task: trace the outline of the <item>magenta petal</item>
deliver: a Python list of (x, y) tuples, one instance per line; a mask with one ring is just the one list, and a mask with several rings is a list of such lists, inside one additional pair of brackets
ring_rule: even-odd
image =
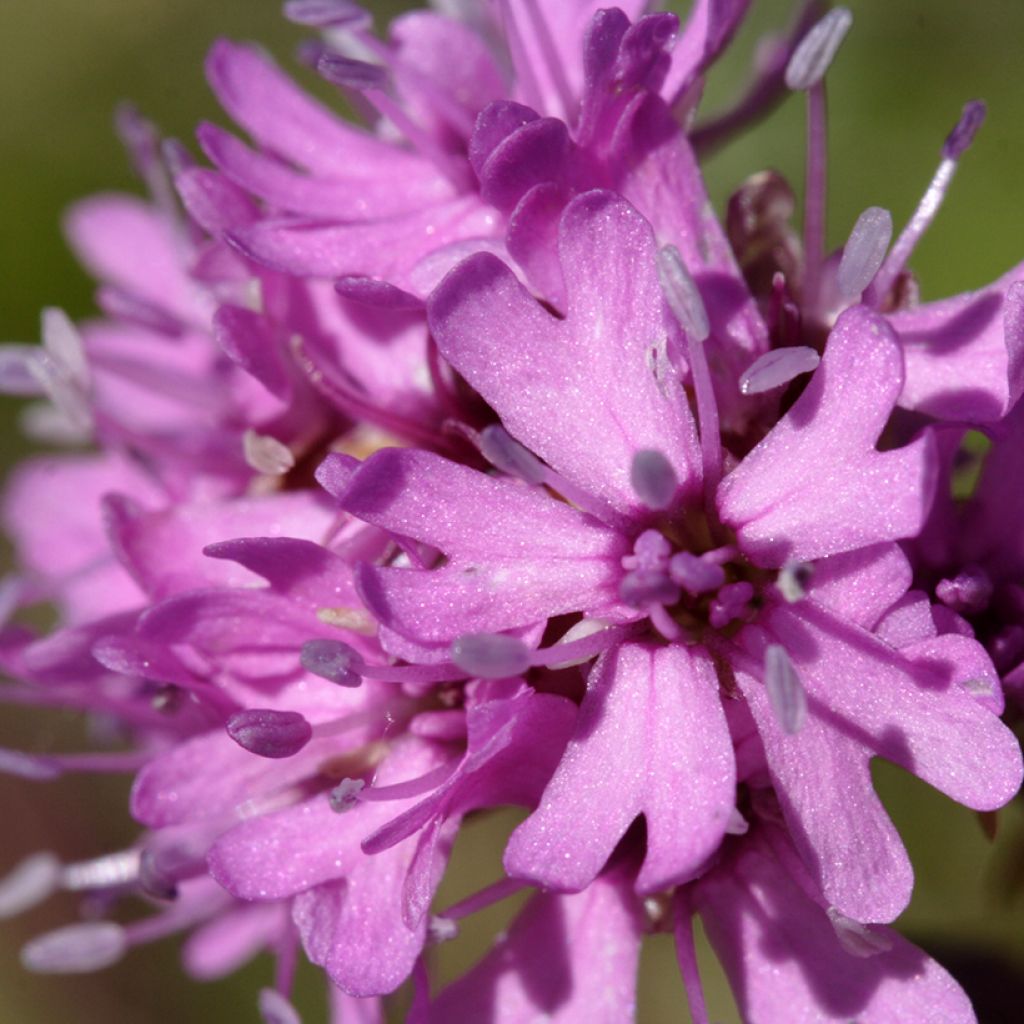
[(663, 87), (663, 94), (670, 99), (683, 95), (695, 82), (697, 78), (728, 44), (746, 14), (751, 0), (697, 0), (691, 10), (681, 36), (672, 52), (672, 65)]
[(357, 170), (364, 176), (399, 177), (407, 166), (414, 174), (422, 165), (421, 158), (394, 145), (381, 141), (343, 121), (307, 95), (257, 49), (221, 40), (211, 50), (205, 67), (213, 90), (228, 113), (258, 142), (277, 155), (325, 175), (349, 175)]
[[(284, 889), (306, 884), (315, 877), (335, 878), (295, 897), (293, 913), (309, 959), (325, 968), (333, 981), (352, 996), (365, 997), (391, 992), (407, 978), (421, 950), (426, 934), (425, 918), (412, 930), (403, 921), (403, 889), (416, 848), (414, 843), (402, 843), (370, 857), (361, 851), (356, 837), (394, 812), (395, 804), (365, 804), (336, 818), (322, 830), (302, 826), (293, 809), (292, 827), (282, 843), (272, 827), (263, 833), (283, 854), (277, 870), (265, 862), (258, 841), (258, 822), (237, 827), (257, 829), (247, 838), (238, 833), (234, 846), (232, 878), (254, 891), (264, 878), (265, 884)], [(382, 767), (380, 781), (386, 784), (433, 769), (443, 760), (433, 745), (412, 741), (395, 750)], [(454, 836), (454, 820), (443, 827), (426, 875), (417, 876), (427, 902), (436, 887)], [(324, 814), (315, 804), (307, 804), (317, 821)], [(218, 862), (223, 869), (228, 848), (224, 846)]]
[(313, 177), (297, 172), (278, 160), (252, 150), (234, 136), (211, 124), (203, 123), (197, 131), (199, 141), (210, 160), (234, 183), (264, 200), (279, 211), (340, 220), (365, 220), (405, 213), (453, 198), (453, 189), (431, 164), (424, 160), (417, 174), (411, 166), (402, 166), (400, 179), (397, 175), (370, 174), (355, 165), (346, 173), (336, 170), (331, 177)]
[(906, 379), (898, 404), (941, 419), (974, 423), (995, 421), (1005, 415), (1024, 391), (1024, 329), (1020, 311), (1024, 298), (1024, 265), (1016, 267), (987, 288), (891, 314), (886, 318), (899, 335), (906, 363)]
[(422, 641), (450, 640), (463, 633), (495, 631), (528, 624), (555, 614), (613, 601), (623, 543), (614, 533), (565, 504), (553, 501), (547, 494), (507, 480), (492, 477), (425, 452), (386, 448), (373, 456), (355, 473), (340, 496), (343, 507), (355, 516), (398, 535), (413, 538), (440, 549), (449, 557), (445, 567), (429, 570), (362, 567), (358, 578), (363, 601), (392, 629)]
[(324, 225), (303, 220), (284, 218), (264, 221), (232, 232), (228, 238), (244, 255), (273, 269), (298, 276), (325, 279), (352, 276), (377, 277), (415, 295), (424, 296), (440, 278), (440, 272), (431, 280), (423, 282), (415, 272), (417, 264), (441, 248), (455, 242), (495, 235), (497, 215), (473, 194), (435, 205), (428, 209), (401, 214), (376, 221)]
[[(1021, 776), (1020, 750), (1011, 733), (964, 688), (950, 684), (951, 667), (939, 671), (886, 646), (867, 633), (808, 603), (772, 611), (767, 622), (773, 640), (784, 645), (808, 695), (808, 718), (798, 735), (787, 735), (776, 720), (762, 684), (742, 671), (736, 677), (757, 723), (777, 791), (800, 854), (831, 904), (859, 921), (891, 921), (908, 903), (912, 881), (910, 866), (898, 836), (874, 792), (869, 771), (869, 759), (878, 755), (906, 768), (957, 801), (975, 809), (991, 809), (1005, 803), (1017, 789)], [(958, 653), (944, 647), (947, 658)]]
[(335, 515), (327, 503), (319, 501), (314, 493), (287, 492), (260, 498), (236, 498), (230, 502), (182, 504), (163, 512), (145, 512), (113, 496), (106, 501), (109, 537), (121, 561), (149, 594), (158, 599), (189, 588), (211, 585), (244, 586), (253, 582), (253, 575), (235, 562), (210, 560), (203, 555), (203, 548), (208, 544), (242, 534), (270, 535), (279, 534), (309, 540), (322, 538), (334, 522)]
[(79, 258), (96, 277), (152, 305), (181, 322), (202, 327), (207, 326), (212, 309), (210, 301), (187, 275), (182, 257), (183, 238), (178, 237), (169, 219), (153, 207), (133, 196), (111, 194), (96, 196), (78, 203), (67, 214), (65, 229), (71, 244)]
[(665, 336), (661, 293), (655, 265), (657, 247), (649, 225), (632, 207), (611, 193), (595, 191), (576, 197), (566, 209), (561, 222), (559, 251), (569, 305), (563, 322), (546, 313), (500, 261), (486, 255), (473, 256), (450, 274), (434, 294), (428, 308), (432, 329), (442, 353), (496, 409), (509, 432), (577, 486), (621, 512), (638, 513), (639, 503), (630, 486), (629, 469), (636, 450), (659, 449), (670, 459), (686, 490), (692, 491), (699, 481), (700, 461), (694, 424), (683, 394), (674, 381), (657, 381), (649, 360)]
[(627, 882), (616, 875), (598, 877), (582, 892), (576, 895), (536, 894), (485, 958), (464, 976), (442, 991), (432, 1004), (428, 1018), (431, 1024), (484, 1021), (490, 1024), (523, 1024), (541, 1020), (555, 1024), (622, 1024), (635, 1018), (636, 983), (643, 922)]
[(260, 952), (273, 947), (287, 925), (286, 904), (242, 904), (220, 914), (193, 932), (183, 947), (182, 956), (185, 968), (190, 976), (199, 980), (212, 980), (226, 976), (240, 969)]
[(829, 337), (821, 364), (799, 399), (762, 442), (721, 482), (717, 501), (723, 521), (735, 527), (742, 550), (758, 564), (776, 566), (789, 559), (811, 559), (917, 534), (923, 524), (934, 490), (937, 463), (933, 440), (928, 433), (900, 450), (878, 452), (875, 446), (903, 385), (902, 357), (898, 342), (884, 320), (861, 306), (843, 312)]
[(218, 172), (202, 167), (195, 167), (184, 170), (175, 177), (175, 186), (190, 216), (205, 230), (215, 237), (219, 237), (222, 232), (253, 222), (259, 215), (258, 206), (243, 191)]
[(813, 563), (808, 591), (809, 595), (833, 612), (837, 617), (872, 630), (882, 617), (908, 590), (912, 581), (912, 568), (906, 556), (896, 543), (883, 543), (819, 559)]
[(656, 891), (691, 876), (718, 846), (735, 804), (735, 769), (732, 746), (718, 694), (718, 683), (711, 661), (698, 649), (675, 646), (656, 649), (629, 643), (603, 656), (592, 669), (574, 735), (536, 811), (513, 833), (505, 852), (506, 871), (552, 889), (577, 892), (592, 882), (633, 820), (643, 812), (647, 823), (647, 854), (636, 884), (641, 893)]
[(762, 842), (750, 840), (733, 862), (707, 875), (694, 888), (693, 901), (704, 922), (705, 930), (729, 977), (744, 1021), (754, 1024), (850, 1024), (886, 1024), (922, 1022), (949, 1024), (973, 1024), (976, 1020), (966, 995), (943, 968), (890, 929), (871, 929), (888, 948), (869, 956), (856, 956), (844, 949), (826, 912), (788, 876)]
[(253, 537), (221, 542), (208, 546), (203, 553), (209, 557), (233, 561), (268, 581), (275, 592), (306, 606), (313, 612), (323, 608), (351, 608), (359, 605), (352, 580), (352, 571), (346, 562), (319, 544), (293, 537)]

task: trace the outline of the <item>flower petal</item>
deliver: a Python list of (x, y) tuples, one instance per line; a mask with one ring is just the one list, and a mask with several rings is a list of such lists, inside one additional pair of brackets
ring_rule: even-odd
[(655, 241), (649, 225), (632, 207), (611, 193), (596, 191), (577, 196), (564, 211), (560, 231), (560, 255), (568, 302), (566, 320), (560, 321), (543, 310), (501, 262), (484, 254), (472, 257), (445, 278), (428, 305), (430, 324), (441, 351), (497, 411), (509, 432), (576, 485), (621, 513), (640, 514), (640, 504), (630, 485), (629, 473), (633, 455), (641, 449), (660, 449), (672, 462), (678, 478), (690, 492), (698, 484), (700, 460), (695, 427), (683, 394), (675, 381), (658, 381), (649, 364), (650, 354), (666, 343), (662, 299), (655, 266)]
[(741, 549), (758, 564), (777, 566), (786, 561), (816, 558), (916, 534), (922, 526), (932, 497), (937, 469), (933, 438), (928, 433), (900, 450), (878, 452), (875, 446), (903, 385), (902, 355), (896, 338), (882, 318), (859, 306), (842, 313), (829, 337), (821, 363), (803, 394), (763, 441), (722, 481), (717, 498), (722, 520), (736, 529)]
[(751, 837), (732, 863), (705, 876), (694, 887), (693, 901), (704, 922), (705, 930), (728, 975), (744, 1021), (754, 1024), (776, 1024), (779, 1020), (799, 1024), (849, 1024), (890, 1024), (900, 1021), (928, 1024), (974, 1024), (975, 1018), (967, 997), (947, 971), (890, 929), (871, 929), (889, 948), (869, 956), (856, 956), (844, 949), (825, 910), (817, 904), (785, 872), (764, 845)]
[(616, 876), (600, 876), (578, 895), (543, 893), (535, 895), (491, 951), (469, 972), (441, 992), (431, 1006), (428, 1020), (433, 1024), (458, 1021), (487, 1021), (491, 1024), (518, 1024), (542, 1020), (556, 1024), (618, 1024), (635, 1019), (636, 977), (644, 924), (627, 882)]
[(556, 891), (579, 891), (592, 882), (633, 820), (642, 812), (647, 822), (647, 854), (636, 884), (639, 892), (653, 892), (691, 876), (717, 847), (735, 804), (735, 768), (732, 746), (718, 694), (718, 682), (709, 658), (697, 650), (676, 646), (657, 649), (629, 643), (604, 655), (592, 669), (574, 736), (537, 809), (513, 834), (505, 852), (506, 870), (515, 877), (525, 877)]

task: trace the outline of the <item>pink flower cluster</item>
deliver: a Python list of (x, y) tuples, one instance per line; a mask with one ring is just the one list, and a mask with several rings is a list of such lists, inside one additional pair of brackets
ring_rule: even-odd
[[(1019, 743), (1000, 719), (1006, 694), (1024, 697), (1024, 412), (1024, 264), (980, 292), (922, 304), (907, 266), (985, 112), (967, 104), (919, 208), (893, 244), (889, 212), (870, 207), (837, 253), (824, 250), (825, 74), (852, 22), (848, 11), (805, 4), (789, 33), (765, 47), (746, 96), (716, 122), (695, 118), (705, 72), (746, 14), (746, 0), (697, 0), (686, 24), (637, 0), (604, 10), (589, 0), (454, 2), (400, 16), (380, 38), (367, 12), (346, 0), (289, 0), (286, 15), (320, 32), (302, 54), (367, 121), (357, 128), (308, 96), (255, 47), (218, 42), (206, 65), (211, 88), (249, 140), (206, 123), (197, 132), (208, 166), (126, 109), (118, 125), (151, 196), (96, 196), (70, 211), (70, 242), (98, 280), (101, 318), (78, 326), (56, 309), (44, 312), (42, 347), (8, 347), (0, 355), (2, 389), (42, 399), (25, 416), (34, 435), (91, 449), (27, 460), (8, 483), (2, 514), (21, 566), (3, 585), (3, 699), (77, 709), (118, 723), (119, 746), (79, 755), (0, 751), (0, 769), (41, 781), (69, 772), (136, 772), (130, 810), (145, 830), (132, 848), (80, 864), (39, 853), (0, 883), (0, 917), (25, 909), (60, 887), (101, 895), (112, 916), (47, 933), (25, 947), (24, 964), (38, 971), (97, 970), (153, 938), (186, 930), (185, 965), (198, 978), (223, 975), (262, 949), (277, 956), (276, 982), (258, 995), (265, 1022), (297, 1022), (289, 991), (299, 950), (327, 972), (337, 1024), (383, 1021), (383, 997), (413, 979), (412, 1022), (629, 1022), (643, 935), (672, 930), (693, 1020), (708, 1024), (691, 928), (698, 914), (747, 1021), (973, 1021), (970, 1002), (946, 971), (889, 927), (911, 898), (912, 866), (870, 780), (872, 758), (891, 760), (965, 806), (987, 812), (1009, 801), (1022, 783)], [(807, 94), (809, 155), (801, 239), (790, 225), (794, 195), (779, 176), (762, 172), (739, 188), (722, 223), (712, 213), (697, 159), (789, 92)], [(434, 897), (464, 819), (511, 804), (524, 810), (503, 844), (503, 875), (452, 907)], [(462, 918), (517, 893), (527, 898), (510, 927), (464, 977), (438, 990), (427, 968), (431, 946), (455, 937)], [(970, 499), (953, 500), (968, 430), (994, 441)], [(58, 608), (59, 628), (41, 637), (9, 616), (41, 602)], [(142, 898), (151, 912), (118, 925), (116, 905)]]

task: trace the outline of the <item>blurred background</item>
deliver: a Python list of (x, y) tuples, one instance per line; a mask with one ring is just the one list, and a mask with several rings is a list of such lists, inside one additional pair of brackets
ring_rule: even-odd
[[(301, 34), (281, 20), (277, 0), (45, 0), (40, 4), (0, 2), (0, 196), (0, 340), (36, 341), (40, 306), (60, 305), (75, 318), (90, 314), (92, 285), (71, 259), (61, 237), (61, 214), (72, 201), (97, 190), (138, 189), (111, 129), (111, 114), (119, 100), (131, 99), (169, 135), (188, 141), (200, 117), (224, 121), (202, 81), (202, 56), (217, 35), (260, 41), (307, 83), (313, 78), (291, 59)], [(830, 242), (839, 244), (866, 205), (891, 208), (898, 230), (931, 178), (943, 140), (967, 99), (984, 98), (989, 106), (988, 120), (962, 166), (946, 205), (912, 261), (927, 299), (978, 287), (1024, 258), (1024, 73), (1020, 56), (1024, 11), (1020, 0), (901, 0), (851, 0), (855, 23), (830, 76)], [(917, 895), (899, 925), (907, 935), (940, 958), (968, 988), (987, 1024), (1024, 1020), (1024, 817), (1019, 803), (1001, 813), (995, 842), (987, 840), (975, 816), (883, 764), (876, 773), (880, 790), (904, 836), (918, 874)], [(151, 1021), (256, 1021), (255, 991), (272, 977), (268, 959), (226, 982), (202, 986), (186, 980), (178, 967), (174, 941), (129, 955), (124, 964), (95, 976), (40, 979), (20, 972), (16, 950), (27, 937), (72, 919), (75, 904), (57, 899), (0, 929), (0, 1020), (31, 1024), (73, 1019), (80, 1024), (146, 1024)], [(131, 842), (134, 831), (125, 811), (126, 783), (70, 780), (36, 785), (0, 778), (0, 875), (34, 849), (55, 849), (68, 859), (89, 857)], [(781, 110), (707, 163), (709, 186), (719, 210), (732, 189), (753, 171), (774, 166), (801, 188), (804, 107), (792, 99)], [(752, 20), (712, 76), (703, 110), (710, 113), (739, 90), (759, 32), (785, 25), (793, 5), (787, 0), (755, 0)], [(670, 943), (664, 936), (649, 943), (642, 969), (640, 1022), (650, 1024), (687, 1021)], [(477, 824), (459, 844), (446, 886), (455, 899), (494, 877), (500, 854), (488, 831)], [(70, 715), (28, 716), (0, 709), (0, 744), (39, 750), (77, 735)], [(498, 911), (443, 955), (442, 969), (447, 975), (483, 948), (486, 929), (504, 921)], [(14, 402), (1, 407), (4, 466), (23, 456)], [(311, 1022), (323, 1019), (323, 1000), (313, 971), (302, 974), (300, 1004)], [(709, 966), (714, 1014), (724, 1023), (737, 1019), (714, 968)], [(371, 3), (380, 27), (405, 4)], [(670, 5), (685, 14), (686, 1)]]

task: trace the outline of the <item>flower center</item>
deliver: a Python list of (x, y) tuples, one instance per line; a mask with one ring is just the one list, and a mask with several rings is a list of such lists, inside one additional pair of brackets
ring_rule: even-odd
[(667, 639), (675, 639), (684, 633), (698, 640), (708, 630), (721, 631), (750, 620), (760, 605), (760, 589), (769, 579), (769, 574), (746, 563), (735, 546), (728, 544), (699, 553), (677, 549), (666, 534), (656, 529), (646, 529), (636, 539), (632, 553), (621, 559), (625, 573), (619, 586), (619, 596), (624, 603), (645, 612), (656, 629)]

